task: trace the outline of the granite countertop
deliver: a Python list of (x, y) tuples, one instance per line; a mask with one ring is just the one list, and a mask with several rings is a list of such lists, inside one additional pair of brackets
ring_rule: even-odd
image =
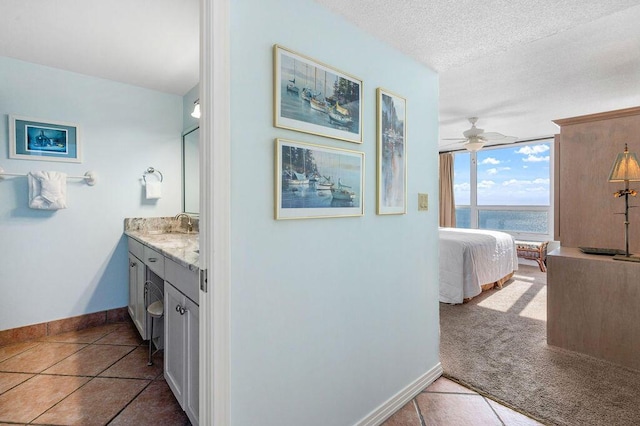
[[(173, 218), (137, 218), (135, 219), (125, 219), (125, 235), (126, 235), (155, 250), (185, 267), (196, 272), (199, 268), (199, 232), (188, 232), (180, 226), (181, 222)], [(194, 229), (197, 229), (197, 218), (192, 218)]]

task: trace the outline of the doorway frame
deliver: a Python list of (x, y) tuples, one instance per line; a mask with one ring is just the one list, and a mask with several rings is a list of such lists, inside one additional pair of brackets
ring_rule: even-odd
[(203, 425), (230, 425), (230, 209), (231, 158), (230, 153), (230, 0), (200, 0), (200, 102), (201, 108), (199, 149), (201, 154), (200, 161), (200, 267), (207, 272), (206, 291), (200, 290), (199, 355), (199, 423)]

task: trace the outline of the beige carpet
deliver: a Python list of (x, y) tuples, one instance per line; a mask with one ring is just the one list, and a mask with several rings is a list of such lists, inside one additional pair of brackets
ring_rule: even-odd
[(547, 424), (555, 425), (640, 425), (640, 372), (622, 367), (591, 357), (551, 347), (546, 344), (546, 274), (540, 272), (537, 267), (521, 265), (519, 270), (501, 290), (490, 290), (462, 305), (440, 304), (441, 343), (440, 352), (445, 375)]

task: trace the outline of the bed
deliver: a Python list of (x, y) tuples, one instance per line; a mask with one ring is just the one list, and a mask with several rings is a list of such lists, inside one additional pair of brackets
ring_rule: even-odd
[(440, 259), (439, 263), (440, 281), (440, 302), (458, 304), (475, 297), (483, 291), (497, 286), (501, 287), (513, 274), (518, 268), (518, 262), (515, 241), (512, 236), (504, 232), (483, 230), (450, 228), (439, 228), (439, 237)]

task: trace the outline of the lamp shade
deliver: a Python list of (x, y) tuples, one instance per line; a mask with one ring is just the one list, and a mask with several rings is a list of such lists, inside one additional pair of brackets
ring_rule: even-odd
[(640, 181), (640, 166), (636, 154), (628, 152), (627, 144), (625, 144), (625, 152), (618, 154), (610, 173), (609, 180), (610, 182), (633, 181)]

